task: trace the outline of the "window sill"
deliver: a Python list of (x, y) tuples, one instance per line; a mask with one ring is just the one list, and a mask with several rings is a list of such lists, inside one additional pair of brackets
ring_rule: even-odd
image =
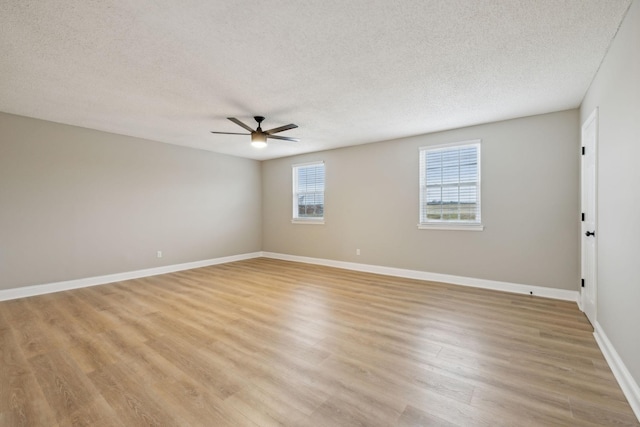
[(293, 224), (299, 224), (318, 225), (323, 225), (325, 224), (324, 219), (292, 219), (291, 222)]
[(458, 223), (460, 224), (452, 223), (421, 223), (416, 226), (420, 229), (443, 230), (469, 231), (484, 231), (484, 224), (470, 224)]

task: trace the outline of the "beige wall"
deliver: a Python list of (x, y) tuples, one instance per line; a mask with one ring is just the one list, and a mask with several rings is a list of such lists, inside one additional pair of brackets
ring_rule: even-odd
[(597, 228), (598, 249), (597, 320), (634, 378), (636, 384), (640, 384), (640, 280), (638, 265), (640, 258), (640, 27), (640, 2), (636, 0), (632, 5), (603, 63), (582, 104), (581, 117), (583, 122), (596, 107), (599, 111), (599, 130)]
[[(471, 127), (421, 136), (278, 159), (263, 162), (263, 251), (408, 269), (577, 291), (579, 282), (579, 128), (578, 110), (561, 112)], [(482, 214), (485, 227), (484, 232), (428, 230), (418, 230), (418, 146), (482, 138)], [(324, 159), (326, 166), (326, 225), (309, 225), (291, 224), (291, 164)], [(356, 256), (356, 248), (361, 248), (361, 256)]]
[[(263, 250), (268, 251), (525, 284), (575, 290), (579, 279), (578, 166), (578, 112), (573, 110), (432, 134), (263, 162), (252, 161), (150, 141), (0, 113), (0, 289), (104, 275)], [(482, 138), (483, 232), (418, 230), (418, 150), (419, 146)], [(322, 226), (291, 224), (291, 164), (313, 160), (325, 160), (327, 173), (326, 224)], [(163, 259), (156, 258), (156, 250), (163, 250)], [(355, 248), (360, 248), (363, 255), (355, 256)]]
[[(261, 249), (260, 162), (145, 140), (0, 113), (0, 289), (5, 289), (137, 270), (257, 251)], [(163, 250), (163, 259), (156, 258), (156, 250)]]

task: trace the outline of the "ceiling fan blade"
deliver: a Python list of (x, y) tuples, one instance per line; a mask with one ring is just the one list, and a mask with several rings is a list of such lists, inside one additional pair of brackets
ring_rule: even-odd
[(236, 118), (230, 117), (227, 119), (233, 122), (242, 127), (250, 132), (252, 132), (255, 130), (253, 129)]
[(294, 124), (290, 124), (286, 125), (275, 128), (265, 131), (265, 133), (269, 134), (269, 135), (280, 132), (292, 129), (299, 127), (298, 126)]
[(226, 132), (222, 132), (210, 131), (210, 133), (217, 134), (237, 135), (251, 135), (247, 133), (240, 133)]
[(301, 140), (297, 138), (296, 138), (280, 136), (272, 135), (267, 135), (267, 138), (282, 140), (292, 141), (294, 142), (298, 142)]

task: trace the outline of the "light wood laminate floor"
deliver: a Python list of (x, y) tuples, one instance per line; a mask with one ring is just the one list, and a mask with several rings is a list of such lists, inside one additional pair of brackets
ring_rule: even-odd
[(595, 342), (590, 324), (574, 303), (260, 258), (176, 273), (10, 301), (0, 302), (0, 426), (136, 426), (140, 425), (257, 426), (549, 426), (639, 425)]

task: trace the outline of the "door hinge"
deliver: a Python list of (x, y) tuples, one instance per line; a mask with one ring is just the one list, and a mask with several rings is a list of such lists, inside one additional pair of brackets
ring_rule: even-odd
[(585, 221), (585, 213), (581, 213), (581, 221)]
[(581, 287), (585, 288), (583, 287), (585, 287), (585, 280), (583, 279), (581, 279)]
[(587, 148), (583, 146), (582, 148), (581, 146), (581, 154), (584, 155), (585, 155), (585, 148)]

